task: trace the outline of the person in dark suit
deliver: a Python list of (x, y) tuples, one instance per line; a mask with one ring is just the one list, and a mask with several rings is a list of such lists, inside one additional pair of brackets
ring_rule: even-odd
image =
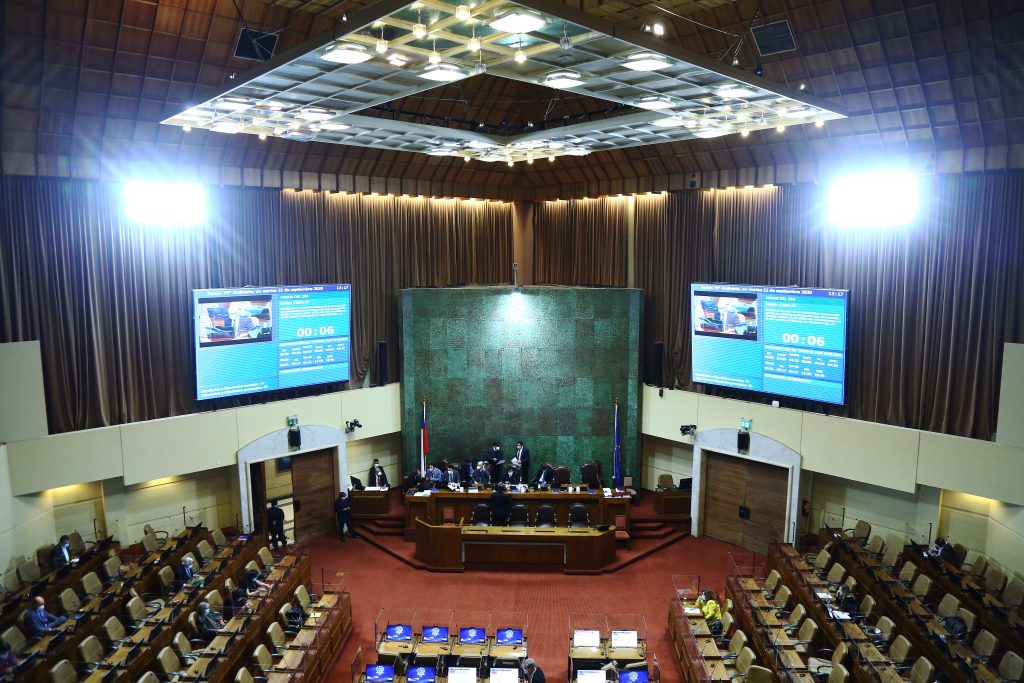
[(189, 555), (185, 555), (178, 566), (175, 571), (175, 579), (179, 589), (191, 582), (195, 576), (194, 563), (193, 558)]
[(359, 535), (355, 531), (351, 511), (352, 504), (346, 493), (343, 491), (338, 493), (338, 496), (334, 503), (334, 510), (338, 527), (339, 539), (343, 542), (345, 541), (344, 534), (345, 528), (347, 527), (353, 539), (358, 539)]
[(516, 449), (512, 460), (518, 461), (520, 468), (520, 480), (524, 482), (529, 482), (530, 464), (530, 452), (529, 448), (525, 447), (523, 441), (519, 440), (516, 444)]
[(75, 559), (71, 554), (70, 549), (69, 535), (62, 535), (57, 543), (51, 550), (51, 562), (54, 570), (60, 569), (69, 564)]
[(453, 464), (449, 464), (448, 469), (446, 476), (446, 482), (450, 484), (461, 485), (462, 479), (461, 475), (457, 467)]
[(435, 466), (436, 465), (432, 463), (427, 466), (426, 478), (432, 487), (436, 487), (441, 484), (444, 478), (440, 469)]
[(267, 514), (268, 529), (270, 537), (269, 541), (272, 548), (277, 549), (279, 545), (284, 546), (288, 545), (284, 530), (285, 516), (284, 512), (278, 505), (277, 499), (272, 499)]
[(550, 484), (552, 478), (553, 470), (552, 466), (545, 464), (538, 471), (536, 480), (534, 482), (537, 486), (544, 484)]
[(546, 683), (545, 675), (532, 658), (528, 658), (523, 661), (523, 668), (525, 675), (525, 683)]
[(486, 486), (489, 482), (489, 474), (485, 467), (484, 461), (479, 461), (472, 473), (472, 481), (479, 486)]
[(389, 486), (387, 475), (379, 463), (375, 458), (374, 464), (370, 471), (367, 486), (372, 486), (380, 488), (385, 488)]
[(933, 545), (928, 552), (929, 556), (938, 562), (946, 562), (955, 563), (955, 554), (952, 545), (947, 542), (944, 538), (940, 537), (935, 540)]
[(492, 524), (496, 526), (503, 526), (507, 525), (512, 505), (512, 496), (506, 492), (505, 484), (499, 483), (492, 494), (490, 500)]
[(59, 626), (68, 619), (64, 616), (56, 616), (48, 612), (45, 608), (45, 600), (40, 596), (36, 596), (34, 608), (26, 612), (24, 620), (30, 637), (38, 638), (43, 636)]
[(505, 462), (504, 455), (498, 442), (494, 442), (490, 448), (486, 452), (486, 459), (490, 466), (491, 483), (496, 485), (502, 481)]
[(211, 611), (209, 603), (204, 601), (199, 603), (196, 613), (196, 625), (198, 638), (208, 644), (220, 633), (221, 633), (226, 626), (222, 619)]

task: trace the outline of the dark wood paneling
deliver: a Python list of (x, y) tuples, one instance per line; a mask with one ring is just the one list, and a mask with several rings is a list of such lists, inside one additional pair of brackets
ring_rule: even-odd
[(295, 514), (295, 541), (336, 533), (333, 503), (336, 489), (334, 471), (334, 452), (332, 448), (292, 457), (292, 476), (293, 496), (298, 508)]
[[(783, 536), (788, 496), (788, 468), (781, 467), (717, 453), (708, 453), (705, 474), (704, 533), (711, 537), (761, 553), (767, 552), (769, 542)], [(744, 520), (738, 515), (741, 504), (750, 509), (750, 519)]]

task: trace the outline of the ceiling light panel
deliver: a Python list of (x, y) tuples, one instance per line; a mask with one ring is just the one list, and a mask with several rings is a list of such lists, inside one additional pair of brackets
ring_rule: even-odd
[[(441, 83), (472, 77), (484, 63), (488, 74), (562, 89), (623, 105), (623, 112), (559, 127), (555, 138), (551, 128), (506, 137), (484, 136), (474, 129), (454, 149), (475, 158), (490, 154), (515, 161), (567, 154), (730, 134), (736, 131), (812, 124), (844, 116), (834, 106), (798, 92), (787, 94), (782, 88), (750, 74), (642, 36), (637, 45), (591, 28), (593, 19), (568, 6), (489, 0), (474, 5), (456, 0), (427, 0), (386, 13), (372, 7), (349, 17), (343, 36), (331, 32), (309, 42), (306, 53), (271, 60), (252, 76), (242, 75), (227, 87), (214, 90), (196, 102), (187, 102), (163, 122), (170, 125), (276, 136), (429, 153), (445, 130), (408, 120), (385, 124), (379, 116), (362, 116), (359, 112), (437, 87)], [(300, 110), (326, 110), (318, 120), (300, 119)], [(426, 27), (422, 40), (412, 33), (417, 21)], [(651, 112), (635, 109), (641, 102), (646, 106), (669, 105)], [(436, 48), (441, 62), (429, 64), (430, 52)], [(513, 56), (521, 48), (527, 60), (517, 64)], [(481, 43), (479, 52), (469, 49), (474, 36)], [(387, 50), (378, 51), (378, 41), (386, 38)], [(465, 20), (466, 7), (474, 16)]]

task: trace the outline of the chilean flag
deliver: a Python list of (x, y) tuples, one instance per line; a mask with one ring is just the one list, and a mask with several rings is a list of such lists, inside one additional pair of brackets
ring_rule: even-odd
[(426, 457), (429, 452), (428, 433), (426, 423), (426, 402), (423, 400), (422, 407), (421, 434), (420, 465), (420, 473), (425, 475), (426, 469)]

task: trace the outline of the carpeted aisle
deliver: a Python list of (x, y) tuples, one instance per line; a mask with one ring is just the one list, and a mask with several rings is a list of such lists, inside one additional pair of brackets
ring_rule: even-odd
[(468, 572), (460, 574), (442, 574), (418, 571), (364, 541), (348, 539), (345, 543), (326, 537), (311, 542), (312, 577), (318, 581), (322, 568), (328, 577), (337, 569), (350, 569), (347, 586), (352, 595), (354, 631), (327, 679), (333, 683), (349, 683), (351, 663), (359, 644), (373, 657), (374, 621), (381, 607), (465, 609), (528, 612), (529, 655), (535, 658), (550, 682), (559, 682), (567, 679), (567, 647), (569, 614), (643, 613), (647, 622), (649, 645), (656, 653), (661, 664), (663, 682), (674, 683), (681, 680), (666, 632), (668, 602), (673, 595), (672, 574), (700, 574), (702, 586), (723, 592), (730, 552), (750, 555), (733, 546), (707, 538), (688, 538), (615, 573), (596, 576), (567, 576), (557, 573), (526, 573)]

